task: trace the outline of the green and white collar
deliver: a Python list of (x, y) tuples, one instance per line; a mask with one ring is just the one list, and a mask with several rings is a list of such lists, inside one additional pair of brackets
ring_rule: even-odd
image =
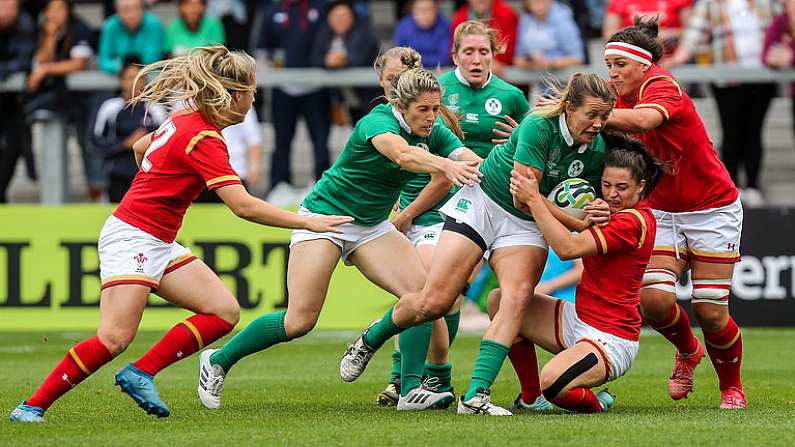
[[(565, 111), (559, 115), (559, 123), (560, 131), (565, 143), (570, 147), (571, 147), (575, 144), (574, 139), (569, 130), (565, 116)], [(588, 145), (584, 143), (577, 148), (577, 152), (581, 154), (587, 151)]]
[[(471, 87), (470, 83), (467, 81), (461, 72), (459, 67), (455, 68), (454, 73), (459, 82), (469, 87)], [(488, 76), (488, 77), (480, 87), (481, 88), (485, 88), (490, 82), (492, 80), (493, 74), (490, 70)]]
[(406, 132), (411, 135), (413, 135), (413, 134), (410, 128), (402, 114), (399, 112), (395, 106), (391, 106), (391, 109), (394, 116), (397, 120), (401, 128)]

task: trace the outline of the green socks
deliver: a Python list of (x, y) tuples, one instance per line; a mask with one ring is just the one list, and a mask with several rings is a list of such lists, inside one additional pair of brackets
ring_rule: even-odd
[(393, 383), (400, 379), (401, 373), (401, 354), (398, 349), (394, 349), (392, 353), (392, 369), (389, 380), (389, 383)]
[(490, 389), (510, 349), (510, 347), (495, 341), (485, 339), (481, 341), (479, 354), (473, 371), (470, 385), (466, 394), (463, 400), (470, 400), (476, 393), (478, 388)]
[(452, 391), (453, 388), (452, 383), (452, 365), (449, 363), (441, 364), (437, 364), (426, 362), (425, 367), (425, 375), (429, 378), (437, 378), (439, 382), (438, 392)]
[(285, 331), (284, 321), (286, 312), (282, 311), (264, 315), (253, 321), (230, 340), (220, 349), (211, 355), (210, 363), (214, 365), (220, 365), (227, 374), (232, 366), (243, 357), (266, 349), (281, 342), (289, 341)]
[(453, 342), (455, 339), (459, 328), (460, 316), (460, 311), (453, 314), (444, 315), (444, 319), (448, 329), (449, 337), (449, 346), (452, 346)]
[(401, 333), (399, 339), (401, 359), (401, 395), (404, 396), (410, 391), (420, 386), (422, 381), (422, 377), (425, 367), (425, 361), (428, 353), (432, 332), (433, 325), (432, 322), (427, 322), (420, 325), (407, 329)]
[(379, 349), (382, 345), (392, 337), (400, 333), (404, 329), (395, 325), (392, 320), (392, 316), (393, 308), (390, 308), (382, 318), (375, 324), (368, 329), (364, 338), (364, 341), (367, 346), (374, 351)]

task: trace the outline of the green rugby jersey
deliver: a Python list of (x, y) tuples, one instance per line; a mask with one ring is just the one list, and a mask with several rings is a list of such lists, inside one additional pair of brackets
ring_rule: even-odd
[(542, 171), (543, 175), (539, 187), (540, 193), (546, 196), (562, 181), (571, 178), (582, 178), (589, 182), (598, 193), (600, 189), (600, 180), (606, 148), (603, 137), (599, 134), (590, 144), (575, 145), (566, 123), (565, 114), (547, 118), (535, 115), (525, 117), (506, 143), (496, 146), (480, 167), (484, 175), (481, 181), (481, 187), (487, 195), (504, 209), (514, 215), (526, 220), (532, 220), (532, 217), (516, 209), (509, 189), (511, 173), (515, 160), (523, 165), (533, 167)]
[[(519, 122), (527, 114), (529, 107), (527, 100), (521, 90), (492, 74), (481, 88), (472, 88), (456, 69), (441, 75), (438, 79), (444, 90), (443, 103), (458, 117), (465, 136), (464, 144), (479, 156), (485, 159), (494, 145), (491, 141), (496, 135), (492, 132), (498, 120), (506, 121), (502, 117), (507, 114)], [(404, 209), (414, 201), (430, 180), (430, 174), (419, 174), (404, 187), (400, 197), (400, 208)], [(433, 207), (414, 219), (412, 224), (427, 226), (442, 222), (438, 209), (452, 196), (452, 192)]]
[(428, 138), (421, 138), (412, 134), (402, 116), (389, 105), (379, 105), (357, 123), (342, 152), (331, 168), (327, 170), (301, 205), (315, 213), (330, 215), (344, 215), (354, 217), (356, 225), (373, 226), (387, 219), (404, 185), (417, 174), (402, 169), (374, 147), (371, 141), (373, 137), (388, 132), (398, 135), (405, 139), (410, 146), (417, 146), (439, 156), (446, 157), (456, 149), (464, 146), (451, 130), (438, 122), (434, 125)]

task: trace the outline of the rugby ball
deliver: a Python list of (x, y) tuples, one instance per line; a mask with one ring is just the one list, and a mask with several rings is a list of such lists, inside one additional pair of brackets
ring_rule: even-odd
[(563, 181), (553, 188), (548, 197), (552, 203), (574, 217), (581, 219), (584, 217), (584, 208), (596, 199), (596, 192), (589, 182), (580, 178), (571, 178)]

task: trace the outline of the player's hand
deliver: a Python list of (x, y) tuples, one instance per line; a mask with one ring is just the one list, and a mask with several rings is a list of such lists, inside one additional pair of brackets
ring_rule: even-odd
[(514, 198), (514, 203), (518, 202), (524, 204), (528, 204), (541, 198), (542, 198), (538, 188), (538, 183), (534, 175), (530, 171), (529, 176), (522, 175), (516, 170), (511, 170), (510, 191)]
[(494, 138), (490, 141), (495, 144), (501, 144), (507, 142), (509, 138), (516, 128), (518, 127), (519, 123), (513, 119), (513, 118), (506, 114), (504, 117), (506, 123), (499, 121), (494, 122), (496, 127), (491, 131), (500, 138)]
[(534, 107), (539, 107), (552, 106), (556, 105), (561, 101), (557, 98), (545, 95), (541, 95), (535, 102)]
[(408, 232), (412, 223), (413, 219), (412, 217), (407, 215), (407, 213), (403, 212), (399, 212), (392, 217), (391, 221), (398, 231), (404, 234), (408, 234)]
[(597, 199), (584, 207), (585, 215), (585, 221), (589, 227), (593, 225), (604, 226), (608, 224), (610, 219), (610, 209), (608, 204), (602, 199)]
[(446, 163), (444, 169), (444, 174), (447, 179), (451, 181), (454, 185), (459, 187), (464, 186), (473, 186), (477, 183), (479, 183), (483, 174), (478, 169), (479, 161), (456, 161), (445, 159)]
[(344, 232), (337, 226), (353, 222), (354, 218), (348, 216), (322, 215), (315, 215), (307, 218), (304, 227), (307, 230), (317, 233), (330, 232), (340, 234)]

